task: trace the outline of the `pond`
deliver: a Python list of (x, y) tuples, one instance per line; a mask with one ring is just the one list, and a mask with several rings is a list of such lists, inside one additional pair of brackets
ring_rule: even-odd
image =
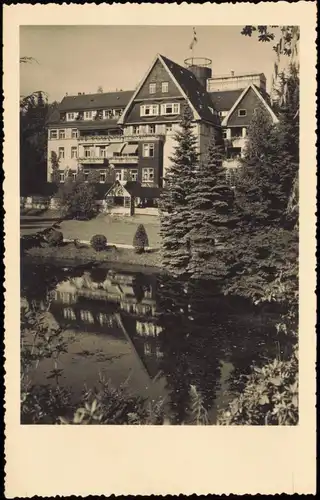
[[(94, 387), (102, 374), (116, 388), (125, 383), (129, 392), (152, 401), (164, 399), (167, 419), (171, 424), (191, 423), (190, 408), (192, 403), (190, 389), (192, 385), (201, 396), (211, 424), (216, 424), (218, 411), (224, 408), (239, 390), (239, 376), (248, 373), (253, 362), (258, 365), (275, 356), (278, 346), (274, 324), (278, 314), (265, 313), (252, 307), (243, 299), (221, 297), (212, 282), (185, 282), (152, 272), (142, 272), (121, 266), (97, 267), (90, 269), (82, 267), (71, 268), (21, 261), (21, 293), (22, 305), (30, 305), (40, 310), (48, 309), (54, 320), (62, 329), (68, 349), (59, 356), (59, 367), (61, 371), (60, 384), (71, 387), (73, 399), (77, 400), (85, 387)], [(45, 358), (31, 374), (32, 381), (38, 384), (55, 383), (50, 376), (53, 361)]]

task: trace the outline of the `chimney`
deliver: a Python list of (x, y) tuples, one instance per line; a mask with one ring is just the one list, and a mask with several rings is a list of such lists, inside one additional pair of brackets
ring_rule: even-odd
[(231, 76), (234, 77), (235, 72), (232, 70), (231, 71)]
[(81, 95), (83, 94), (80, 92), (78, 92), (78, 96)]

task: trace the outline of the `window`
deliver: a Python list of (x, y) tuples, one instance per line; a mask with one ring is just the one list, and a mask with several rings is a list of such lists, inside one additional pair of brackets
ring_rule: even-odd
[(57, 130), (51, 130), (50, 133), (50, 139), (57, 139)]
[(149, 86), (149, 93), (152, 94), (156, 93), (156, 83), (150, 83)]
[(64, 172), (61, 172), (59, 175), (59, 181), (60, 183), (64, 183), (65, 179), (65, 175)]
[(58, 154), (59, 159), (63, 159), (64, 157), (64, 147), (59, 147)]
[(118, 181), (122, 181), (123, 179), (123, 170), (115, 170), (115, 180)]
[(180, 104), (178, 103), (171, 103), (169, 104), (162, 104), (161, 107), (161, 113), (162, 115), (179, 114), (180, 112)]
[(76, 181), (77, 175), (77, 173), (76, 172), (72, 172), (72, 180), (75, 181)]
[(72, 308), (64, 308), (63, 310), (63, 314), (64, 318), (74, 320), (76, 319), (76, 316)]
[(87, 170), (83, 172), (84, 176), (84, 181), (87, 182), (88, 180), (89, 175), (89, 171)]
[(143, 168), (142, 171), (142, 181), (145, 182), (153, 182), (154, 180), (154, 169), (152, 168)]
[(92, 119), (92, 111), (86, 111), (84, 115), (85, 117), (85, 119)]
[(100, 157), (101, 157), (105, 158), (106, 156), (106, 146), (100, 146)]
[(138, 170), (134, 169), (132, 169), (128, 172), (130, 172), (130, 176), (132, 181), (137, 181), (138, 174)]
[(220, 117), (223, 117), (227, 116), (228, 112), (226, 111), (219, 111), (219, 113), (218, 113)]
[(71, 112), (69, 113), (67, 113), (67, 121), (71, 121), (75, 120), (75, 113)]
[(103, 115), (104, 119), (111, 119), (112, 117), (112, 110), (108, 110), (110, 109), (106, 110), (103, 110)]
[(163, 356), (163, 350), (162, 352), (159, 346), (156, 346), (156, 357), (158, 358), (162, 358)]
[(100, 170), (99, 182), (101, 183), (105, 183), (106, 179), (106, 171), (104, 170)]
[(151, 134), (154, 134), (155, 132), (155, 125), (149, 125), (148, 128), (149, 128), (148, 132)]
[(162, 82), (162, 93), (167, 93), (168, 91), (168, 82)]
[(150, 355), (151, 353), (151, 347), (150, 343), (146, 342), (145, 344), (144, 342), (144, 354), (146, 355)]
[(154, 144), (150, 144), (146, 143), (148, 144), (143, 144), (143, 157), (154, 157)]
[(139, 126), (133, 126), (133, 134), (139, 134), (140, 131)]
[(227, 139), (228, 138), (227, 131), (225, 128), (222, 132), (223, 136), (223, 139)]
[(243, 117), (247, 115), (247, 110), (245, 109), (239, 109), (238, 111), (238, 115), (239, 117)]
[(140, 116), (150, 116), (158, 115), (159, 111), (159, 106), (157, 105), (141, 105), (140, 108)]
[(165, 125), (166, 129), (166, 132), (171, 132), (173, 129), (173, 125), (170, 123), (169, 123)]
[(77, 158), (77, 146), (73, 146), (75, 147), (71, 147), (71, 158)]
[(65, 139), (65, 131), (66, 130), (63, 129), (59, 130), (59, 139)]
[(91, 156), (91, 148), (89, 146), (85, 146), (84, 149), (84, 154), (85, 158), (90, 158)]
[(72, 129), (71, 133), (71, 137), (73, 138), (77, 138), (78, 136), (78, 130), (76, 129)]
[(87, 310), (80, 310), (80, 314), (81, 320), (82, 320), (89, 323), (94, 323), (94, 318), (91, 312)]

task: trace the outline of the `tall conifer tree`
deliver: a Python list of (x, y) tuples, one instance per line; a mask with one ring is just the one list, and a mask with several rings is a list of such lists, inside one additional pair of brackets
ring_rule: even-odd
[(170, 159), (171, 164), (167, 175), (165, 179), (165, 188), (160, 199), (161, 221), (162, 251), (163, 265), (170, 271), (176, 274), (182, 274), (186, 272), (190, 254), (189, 250), (187, 218), (188, 214), (188, 210), (186, 198), (191, 191), (193, 184), (192, 180), (198, 164), (197, 139), (193, 130), (193, 118), (192, 113), (188, 105), (186, 105), (183, 112), (183, 116), (181, 124), (181, 128), (176, 134), (175, 139), (177, 143), (173, 156)]

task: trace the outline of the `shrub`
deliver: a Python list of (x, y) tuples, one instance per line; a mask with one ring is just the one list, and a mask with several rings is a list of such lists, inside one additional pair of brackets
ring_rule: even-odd
[(133, 245), (137, 253), (141, 253), (145, 251), (145, 247), (149, 245), (148, 238), (145, 228), (143, 224), (140, 224), (137, 229), (133, 239)]
[(48, 234), (47, 238), (46, 238), (49, 245), (50, 246), (59, 246), (62, 244), (63, 240), (63, 233), (59, 231), (54, 230)]
[(99, 234), (92, 236), (90, 243), (92, 247), (95, 251), (101, 251), (106, 249), (107, 243), (107, 239), (104, 235), (100, 235)]

